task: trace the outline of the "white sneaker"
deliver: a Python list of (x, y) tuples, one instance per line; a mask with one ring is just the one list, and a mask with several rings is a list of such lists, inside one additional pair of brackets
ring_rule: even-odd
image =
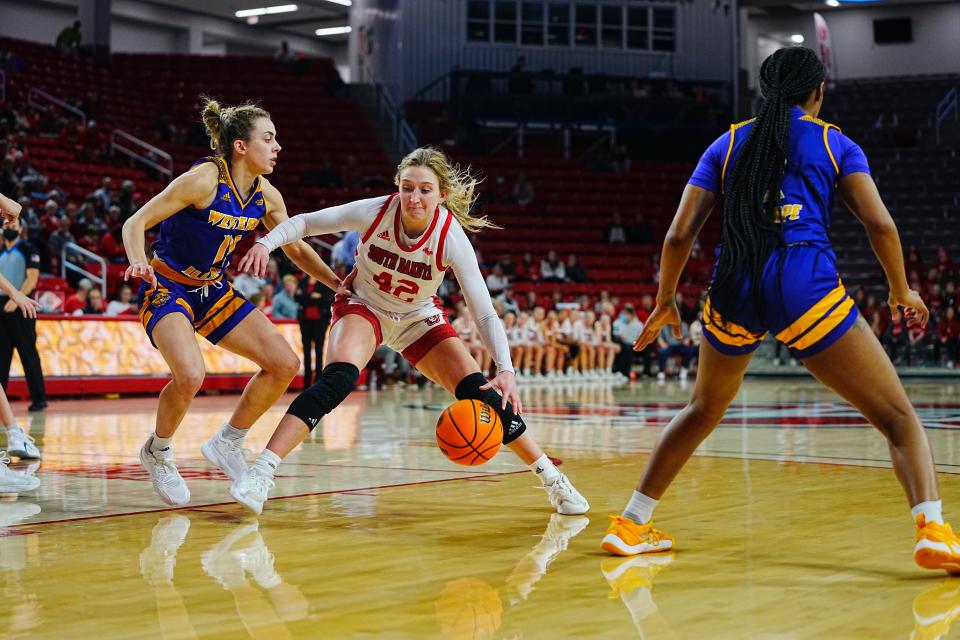
[(11, 469), (8, 466), (10, 459), (4, 452), (0, 452), (0, 494), (16, 494), (37, 489), (40, 485), (40, 479), (32, 475)]
[(666, 380), (666, 376), (665, 372), (662, 371), (657, 373), (657, 380), (660, 381), (664, 381)]
[(687, 380), (688, 376), (688, 370), (685, 368), (681, 368), (678, 375), (679, 379), (679, 380), (684, 381), (682, 380)]
[(30, 503), (17, 501), (0, 504), (0, 531), (4, 528), (15, 524), (27, 518), (40, 513), (41, 509), (39, 505)]
[(21, 459), (39, 459), (41, 455), (39, 450), (35, 444), (35, 440), (27, 434), (19, 427), (7, 429), (7, 453), (11, 456)]
[(223, 437), (219, 429), (201, 447), (201, 452), (207, 460), (222, 470), (229, 479), (234, 482), (247, 471), (247, 465), (244, 458), (243, 449), (238, 442)]
[(150, 448), (153, 442), (153, 436), (150, 436), (139, 452), (140, 461), (149, 473), (155, 490), (163, 502), (172, 506), (184, 506), (190, 501), (190, 491), (174, 463), (172, 446), (161, 451), (151, 452)]
[(254, 464), (237, 480), (231, 486), (229, 490), (230, 495), (240, 504), (257, 515), (262, 514), (263, 506), (268, 497), (268, 492), (274, 487), (274, 480), (270, 474)]
[(153, 584), (172, 582), (176, 563), (176, 553), (185, 540), (191, 523), (189, 518), (180, 514), (171, 514), (159, 520), (152, 530), (151, 544), (141, 552), (139, 559), (140, 571), (144, 579)]
[(551, 484), (544, 487), (551, 503), (556, 509), (559, 514), (566, 515), (580, 515), (586, 513), (589, 509), (589, 504), (585, 498), (579, 493), (565, 475), (561, 473), (558, 479)]

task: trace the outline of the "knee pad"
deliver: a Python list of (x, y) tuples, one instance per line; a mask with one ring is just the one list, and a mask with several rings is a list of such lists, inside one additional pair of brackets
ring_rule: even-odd
[(525, 432), (526, 426), (523, 420), (513, 412), (512, 404), (508, 402), (506, 409), (501, 409), (502, 401), (502, 395), (493, 389), (481, 390), (480, 387), (486, 384), (487, 380), (482, 373), (477, 372), (467, 376), (459, 382), (455, 390), (455, 396), (458, 400), (467, 399), (479, 400), (490, 405), (500, 416), (504, 432), (503, 443), (508, 444), (516, 439)]
[(286, 413), (296, 417), (304, 422), (312, 432), (321, 418), (333, 410), (353, 391), (360, 374), (359, 370), (354, 364), (343, 362), (334, 362), (324, 368), (316, 382), (297, 396), (288, 409)]

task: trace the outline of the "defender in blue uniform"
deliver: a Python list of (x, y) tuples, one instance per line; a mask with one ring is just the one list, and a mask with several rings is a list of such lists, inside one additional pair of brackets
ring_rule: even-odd
[(768, 331), (788, 346), (812, 374), (855, 406), (888, 440), (893, 466), (907, 496), (916, 528), (914, 559), (923, 568), (960, 572), (960, 541), (943, 519), (933, 456), (923, 428), (884, 350), (849, 298), (838, 275), (828, 235), (830, 203), (836, 192), (863, 224), (890, 286), (888, 303), (895, 321), (904, 312), (909, 324), (925, 326), (929, 313), (916, 291), (909, 290), (897, 228), (878, 194), (862, 151), (834, 126), (817, 119), (823, 100), (825, 71), (814, 51), (795, 46), (772, 54), (760, 67), (760, 84), (764, 99), (756, 119), (734, 125), (708, 149), (686, 187), (663, 248), (657, 305), (633, 348), (644, 350), (666, 325), (673, 325), (678, 338), (680, 318), (675, 301), (676, 286), (697, 235), (716, 204), (723, 201), (723, 233), (703, 320), (706, 340), (701, 342), (697, 380), (691, 401), (663, 430), (634, 493), (621, 515), (614, 517), (601, 546), (617, 556), (672, 550), (674, 538), (652, 527), (652, 513), (662, 495), (701, 442), (715, 428), (738, 391), (752, 354)]
[[(123, 225), (123, 240), (130, 264), (125, 277), (143, 278), (139, 293), (140, 317), (149, 337), (171, 368), (173, 380), (161, 391), (155, 430), (140, 450), (140, 457), (162, 501), (178, 507), (189, 502), (190, 492), (174, 463), (171, 439), (204, 379), (204, 362), (194, 334), (256, 363), (262, 369), (250, 380), (230, 420), (200, 448), (206, 458), (234, 480), (247, 470), (241, 450), (247, 429), (279, 398), (299, 371), (300, 362), (275, 325), (232, 287), (224, 272), (238, 243), (262, 223), (268, 229), (288, 219), (282, 196), (264, 176), (272, 172), (280, 151), (275, 127), (267, 112), (253, 104), (222, 108), (216, 101), (207, 100), (201, 115), (216, 155), (198, 162), (147, 203)], [(302, 242), (284, 247), (285, 253), (304, 271), (333, 289), (340, 281), (308, 245)], [(150, 263), (145, 252), (145, 231), (159, 224), (161, 231)]]

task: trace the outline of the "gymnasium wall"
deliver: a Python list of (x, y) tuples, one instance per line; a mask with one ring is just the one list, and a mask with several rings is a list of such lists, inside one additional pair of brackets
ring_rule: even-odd
[[(960, 2), (934, 4), (916, 4), (888, 7), (877, 7), (857, 9), (831, 9), (825, 6), (819, 12), (828, 23), (834, 55), (836, 79), (841, 79), (947, 73), (960, 73)], [(747, 70), (752, 88), (756, 86), (757, 70), (762, 59), (757, 42), (761, 36), (780, 40), (788, 47), (790, 34), (799, 33), (805, 37), (804, 46), (816, 46), (812, 12), (786, 17), (757, 16), (747, 18), (743, 11), (741, 49), (742, 67)], [(913, 41), (909, 43), (876, 45), (873, 38), (873, 19), (912, 17)]]
[[(455, 67), (466, 69), (509, 70), (521, 54), (526, 57), (528, 71), (551, 69), (561, 74), (572, 67), (581, 67), (586, 73), (597, 72), (645, 76), (651, 73), (661, 73), (678, 78), (731, 81), (733, 17), (713, 8), (713, 2), (642, 3), (625, 0), (594, 0), (588, 4), (676, 6), (677, 12), (677, 45), (674, 53), (628, 51), (604, 49), (515, 45), (466, 42), (466, 2), (449, 0), (354, 0), (351, 22), (350, 51), (351, 69), (355, 78), (376, 78), (392, 89), (395, 97), (402, 101)], [(368, 66), (366, 74), (358, 72), (361, 64)]]
[[(221, 55), (242, 48), (244, 53), (260, 53), (269, 55), (278, 49), (282, 40), (288, 40), (292, 49), (314, 55), (343, 58), (346, 48), (333, 46), (313, 38), (298, 36), (266, 28), (249, 26), (244, 23), (176, 9), (137, 0), (112, 0), (111, 49), (116, 52), (137, 53), (184, 53)], [(63, 28), (78, 18), (78, 0), (0, 0), (0, 35), (40, 42), (52, 45)], [(81, 27), (81, 33), (90, 34)]]

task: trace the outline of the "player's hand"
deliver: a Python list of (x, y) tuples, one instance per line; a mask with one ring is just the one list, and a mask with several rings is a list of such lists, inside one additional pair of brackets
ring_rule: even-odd
[(894, 323), (900, 322), (901, 314), (900, 308), (903, 307), (903, 314), (906, 318), (908, 327), (918, 325), (922, 328), (926, 328), (929, 317), (929, 311), (918, 292), (908, 288), (904, 293), (894, 293), (892, 290), (888, 298), (888, 304), (891, 312), (891, 316)]
[(132, 278), (138, 278), (142, 279), (152, 286), (156, 283), (156, 280), (153, 267), (148, 264), (139, 262), (130, 265), (125, 271), (124, 280), (126, 281)]
[[(516, 382), (514, 373), (506, 371), (501, 372), (487, 383), (479, 388), (485, 390), (492, 389), (500, 393), (502, 397), (501, 410), (506, 409), (507, 403), (511, 403), (515, 414), (522, 415), (522, 406)], [(509, 425), (504, 425), (505, 430)]]
[(25, 318), (36, 318), (38, 311), (41, 307), (39, 303), (18, 291), (10, 297), (4, 308), (4, 312), (11, 312), (19, 307)]
[(681, 321), (677, 305), (674, 301), (662, 304), (658, 302), (645, 324), (641, 333), (633, 344), (633, 351), (642, 351), (656, 339), (664, 325), (674, 326), (674, 336), (678, 339), (682, 339), (681, 328)]
[(0, 211), (0, 216), (2, 216), (3, 222), (6, 225), (10, 225), (12, 226), (18, 224), (19, 212), (15, 212), (2, 208)]
[(266, 247), (259, 243), (255, 243), (253, 246), (242, 259), (238, 266), (239, 271), (248, 273), (258, 278), (264, 278), (270, 254)]
[(352, 286), (358, 272), (356, 265), (355, 264), (351, 271), (341, 282), (336, 291), (336, 295), (348, 298), (353, 295)]

